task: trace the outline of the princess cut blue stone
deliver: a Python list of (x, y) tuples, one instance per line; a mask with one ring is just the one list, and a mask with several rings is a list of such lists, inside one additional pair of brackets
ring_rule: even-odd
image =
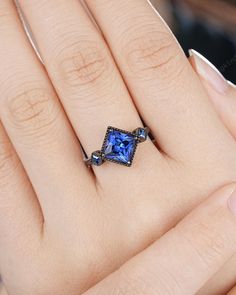
[(129, 132), (125, 132), (125, 131), (110, 127), (109, 127), (107, 131), (106, 137), (103, 145), (102, 152), (104, 154), (104, 158), (107, 160), (115, 162), (121, 164), (129, 166), (131, 166), (133, 158), (137, 145), (137, 139), (135, 135)]

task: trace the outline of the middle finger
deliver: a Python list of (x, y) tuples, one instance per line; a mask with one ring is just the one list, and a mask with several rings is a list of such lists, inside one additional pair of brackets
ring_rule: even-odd
[[(218, 153), (225, 149), (225, 144), (229, 140), (222, 125), (214, 111), (201, 84), (189, 64), (178, 43), (159, 15), (153, 9), (148, 0), (128, 0), (111, 1), (97, 0), (85, 0), (88, 5), (103, 33), (107, 41), (139, 111), (145, 121), (152, 130), (162, 150), (172, 158), (190, 161), (194, 158), (204, 157), (212, 150), (218, 159)], [(231, 139), (231, 148), (234, 145)]]
[[(79, 2), (75, 0), (45, 1), (25, 0), (27, 1), (19, 1), (21, 6), (24, 11), (33, 31), (34, 35), (39, 46), (42, 57), (53, 83), (58, 92), (66, 111), (85, 150), (89, 154), (101, 147), (102, 142), (106, 128), (109, 125), (130, 131), (142, 125), (141, 120), (130, 97), (108, 48), (104, 40)], [(148, 151), (146, 159), (152, 146), (154, 152), (154, 146), (150, 141), (148, 144), (142, 145), (142, 149)], [(110, 169), (102, 169), (110, 174)]]

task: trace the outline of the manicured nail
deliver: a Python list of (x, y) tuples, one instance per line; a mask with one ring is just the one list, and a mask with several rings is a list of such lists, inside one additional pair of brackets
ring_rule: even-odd
[(236, 215), (236, 190), (234, 190), (229, 199), (228, 202), (229, 207), (232, 212), (232, 213)]
[(199, 75), (210, 84), (215, 90), (221, 94), (226, 94), (230, 86), (228, 82), (220, 72), (212, 63), (199, 53), (196, 51), (190, 48), (189, 52), (190, 58), (193, 59), (196, 69)]
[(230, 87), (231, 87), (235, 89), (236, 89), (236, 85), (231, 82), (232, 81), (227, 81)]

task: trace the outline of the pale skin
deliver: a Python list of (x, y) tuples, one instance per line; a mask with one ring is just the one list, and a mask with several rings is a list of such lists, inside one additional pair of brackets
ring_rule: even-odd
[[(214, 193), (211, 197), (180, 222), (177, 226), (168, 232), (151, 246), (126, 263), (117, 271), (112, 274), (92, 288), (83, 295), (95, 295), (116, 294), (137, 295), (142, 294), (155, 295), (159, 294), (164, 295), (174, 294), (175, 295), (184, 295), (195, 294), (203, 284), (211, 278), (214, 273), (218, 271), (223, 264), (236, 252), (236, 237), (235, 233), (236, 225), (236, 184), (231, 184)], [(235, 289), (232, 289), (227, 295), (235, 295)], [(6, 290), (2, 288), (1, 295), (7, 295)]]
[[(103, 36), (99, 32), (79, 2), (75, 0), (53, 0), (47, 1), (25, 0), (19, 2), (31, 28), (45, 65), (42, 66), (25, 35), (12, 1), (1, 0), (0, 7), (0, 43), (0, 54), (3, 58), (0, 70), (0, 116), (2, 124), (0, 136), (0, 270), (9, 295), (80, 294), (112, 272), (133, 256), (156, 240), (219, 187), (236, 180), (236, 146), (232, 115), (216, 103), (220, 118), (209, 98), (210, 87), (200, 80), (164, 23), (145, 0), (114, 1), (102, 0), (88, 0), (87, 4), (101, 29)], [(140, 117), (147, 123), (156, 139), (158, 147), (149, 141), (139, 146), (133, 166), (129, 168), (108, 164), (92, 169), (85, 167), (79, 141), (88, 154), (100, 148), (106, 127), (111, 125), (131, 131), (142, 124)], [(217, 285), (217, 290), (227, 291), (233, 286), (231, 277), (226, 285)], [(232, 85), (226, 93), (231, 102), (236, 95)], [(230, 246), (225, 257), (230, 258), (235, 251)], [(203, 279), (197, 289), (201, 288), (207, 280)], [(216, 266), (220, 269), (227, 259)], [(218, 270), (209, 272), (209, 278)], [(228, 236), (233, 237), (233, 229)]]
[[(189, 58), (192, 65), (195, 69), (199, 76), (208, 94), (208, 98), (212, 101), (214, 107), (222, 121), (236, 140), (236, 128), (235, 130), (236, 122), (235, 114), (236, 106), (235, 100), (236, 96), (236, 87), (230, 83), (225, 88), (221, 86), (221, 90), (224, 89), (223, 93), (216, 90), (209, 81), (208, 77), (210, 76), (210, 73), (217, 74), (218, 79), (222, 79), (222, 76), (217, 73), (213, 68), (204, 63), (207, 75), (207, 79), (202, 76), (199, 71), (195, 61), (196, 57), (193, 56)], [(232, 286), (236, 281), (235, 277), (235, 273), (236, 257), (235, 257), (229, 261), (222, 270), (217, 273), (199, 293), (199, 295), (206, 294), (224, 294), (228, 288), (227, 286)], [(200, 62), (204, 61), (198, 59)], [(225, 81), (223, 78), (222, 82)], [(232, 292), (231, 294), (236, 294)]]

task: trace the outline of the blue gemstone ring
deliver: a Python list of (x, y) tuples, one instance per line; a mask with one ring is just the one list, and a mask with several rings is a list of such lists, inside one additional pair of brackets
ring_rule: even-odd
[(137, 146), (140, 143), (146, 141), (148, 136), (149, 130), (147, 127), (143, 128), (139, 127), (132, 132), (130, 132), (109, 126), (107, 130), (103, 144), (101, 150), (96, 151), (92, 153), (91, 158), (86, 160), (86, 164), (89, 166), (93, 165), (98, 166), (102, 165), (106, 161), (108, 161), (130, 167), (132, 164)]

